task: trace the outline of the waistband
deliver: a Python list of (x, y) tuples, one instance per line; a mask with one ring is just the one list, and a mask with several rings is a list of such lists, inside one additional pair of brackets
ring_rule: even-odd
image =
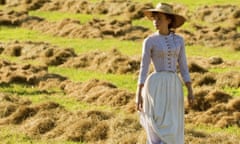
[(172, 73), (176, 73), (176, 71), (163, 70), (159, 71), (154, 71), (158, 73), (159, 72), (167, 72)]

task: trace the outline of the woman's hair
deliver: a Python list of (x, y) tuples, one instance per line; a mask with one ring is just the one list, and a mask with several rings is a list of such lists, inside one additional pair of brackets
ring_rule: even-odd
[(167, 18), (171, 20), (171, 22), (168, 26), (169, 31), (170, 30), (173, 30), (173, 24), (175, 21), (175, 17), (173, 15), (169, 14), (165, 14)]
[[(173, 23), (175, 22), (175, 18), (174, 15), (169, 14), (165, 14), (165, 13), (163, 14), (167, 17), (166, 18), (171, 20), (171, 22), (168, 26), (168, 29), (172, 32), (174, 32)], [(160, 12), (152, 12), (152, 17), (153, 17), (159, 13)]]

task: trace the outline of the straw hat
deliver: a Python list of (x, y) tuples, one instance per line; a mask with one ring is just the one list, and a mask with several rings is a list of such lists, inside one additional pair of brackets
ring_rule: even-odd
[(172, 24), (172, 28), (176, 28), (181, 26), (186, 20), (183, 16), (176, 14), (173, 10), (173, 6), (169, 4), (165, 3), (161, 3), (157, 4), (157, 5), (155, 9), (149, 9), (144, 11), (144, 15), (148, 17), (151, 20), (153, 20), (152, 14), (153, 12), (157, 12), (167, 14), (173, 15), (174, 17), (174, 23)]

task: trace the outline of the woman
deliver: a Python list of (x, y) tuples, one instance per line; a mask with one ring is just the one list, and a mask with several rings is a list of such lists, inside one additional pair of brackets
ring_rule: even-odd
[[(186, 60), (184, 40), (173, 32), (170, 30), (180, 27), (185, 22), (185, 18), (173, 12), (173, 7), (170, 5), (165, 3), (161, 3), (157, 5), (155, 9), (151, 9), (144, 11), (145, 16), (152, 20), (157, 32), (147, 37), (143, 43), (142, 54), (142, 58), (139, 77), (136, 97), (137, 109), (140, 113), (140, 122), (147, 134), (147, 144), (184, 144), (184, 102), (182, 84), (177, 74), (177, 63), (179, 66), (180, 72), (188, 91), (188, 100), (190, 107), (193, 102), (193, 95), (189, 73)], [(155, 71), (147, 77), (149, 66), (152, 59)]]

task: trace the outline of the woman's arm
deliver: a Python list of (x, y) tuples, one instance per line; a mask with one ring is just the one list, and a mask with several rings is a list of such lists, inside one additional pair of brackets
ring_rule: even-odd
[(180, 71), (181, 74), (187, 88), (188, 93), (187, 98), (188, 96), (188, 102), (189, 106), (192, 106), (193, 104), (194, 99), (192, 87), (191, 82), (190, 76), (187, 64), (185, 49), (185, 47), (183, 39), (182, 38), (181, 44), (182, 42), (181, 47), (178, 60)]
[(139, 75), (138, 80), (138, 85), (136, 95), (136, 102), (137, 106), (136, 107), (138, 111), (142, 111), (143, 103), (142, 95), (140, 94), (142, 94), (142, 90), (144, 86), (144, 83), (146, 79), (149, 68), (150, 63), (151, 59), (151, 43), (149, 38), (147, 38), (143, 41), (142, 50), (142, 58), (141, 62)]
[(193, 92), (191, 84), (191, 82), (185, 82), (186, 88), (187, 86), (188, 93), (187, 97), (188, 99), (188, 103), (190, 107), (193, 105), (194, 99)]
[(136, 99), (136, 107), (138, 111), (142, 111), (143, 109), (143, 102), (142, 96), (141, 92), (142, 94), (142, 89), (144, 86), (144, 84), (139, 84), (137, 88)]

